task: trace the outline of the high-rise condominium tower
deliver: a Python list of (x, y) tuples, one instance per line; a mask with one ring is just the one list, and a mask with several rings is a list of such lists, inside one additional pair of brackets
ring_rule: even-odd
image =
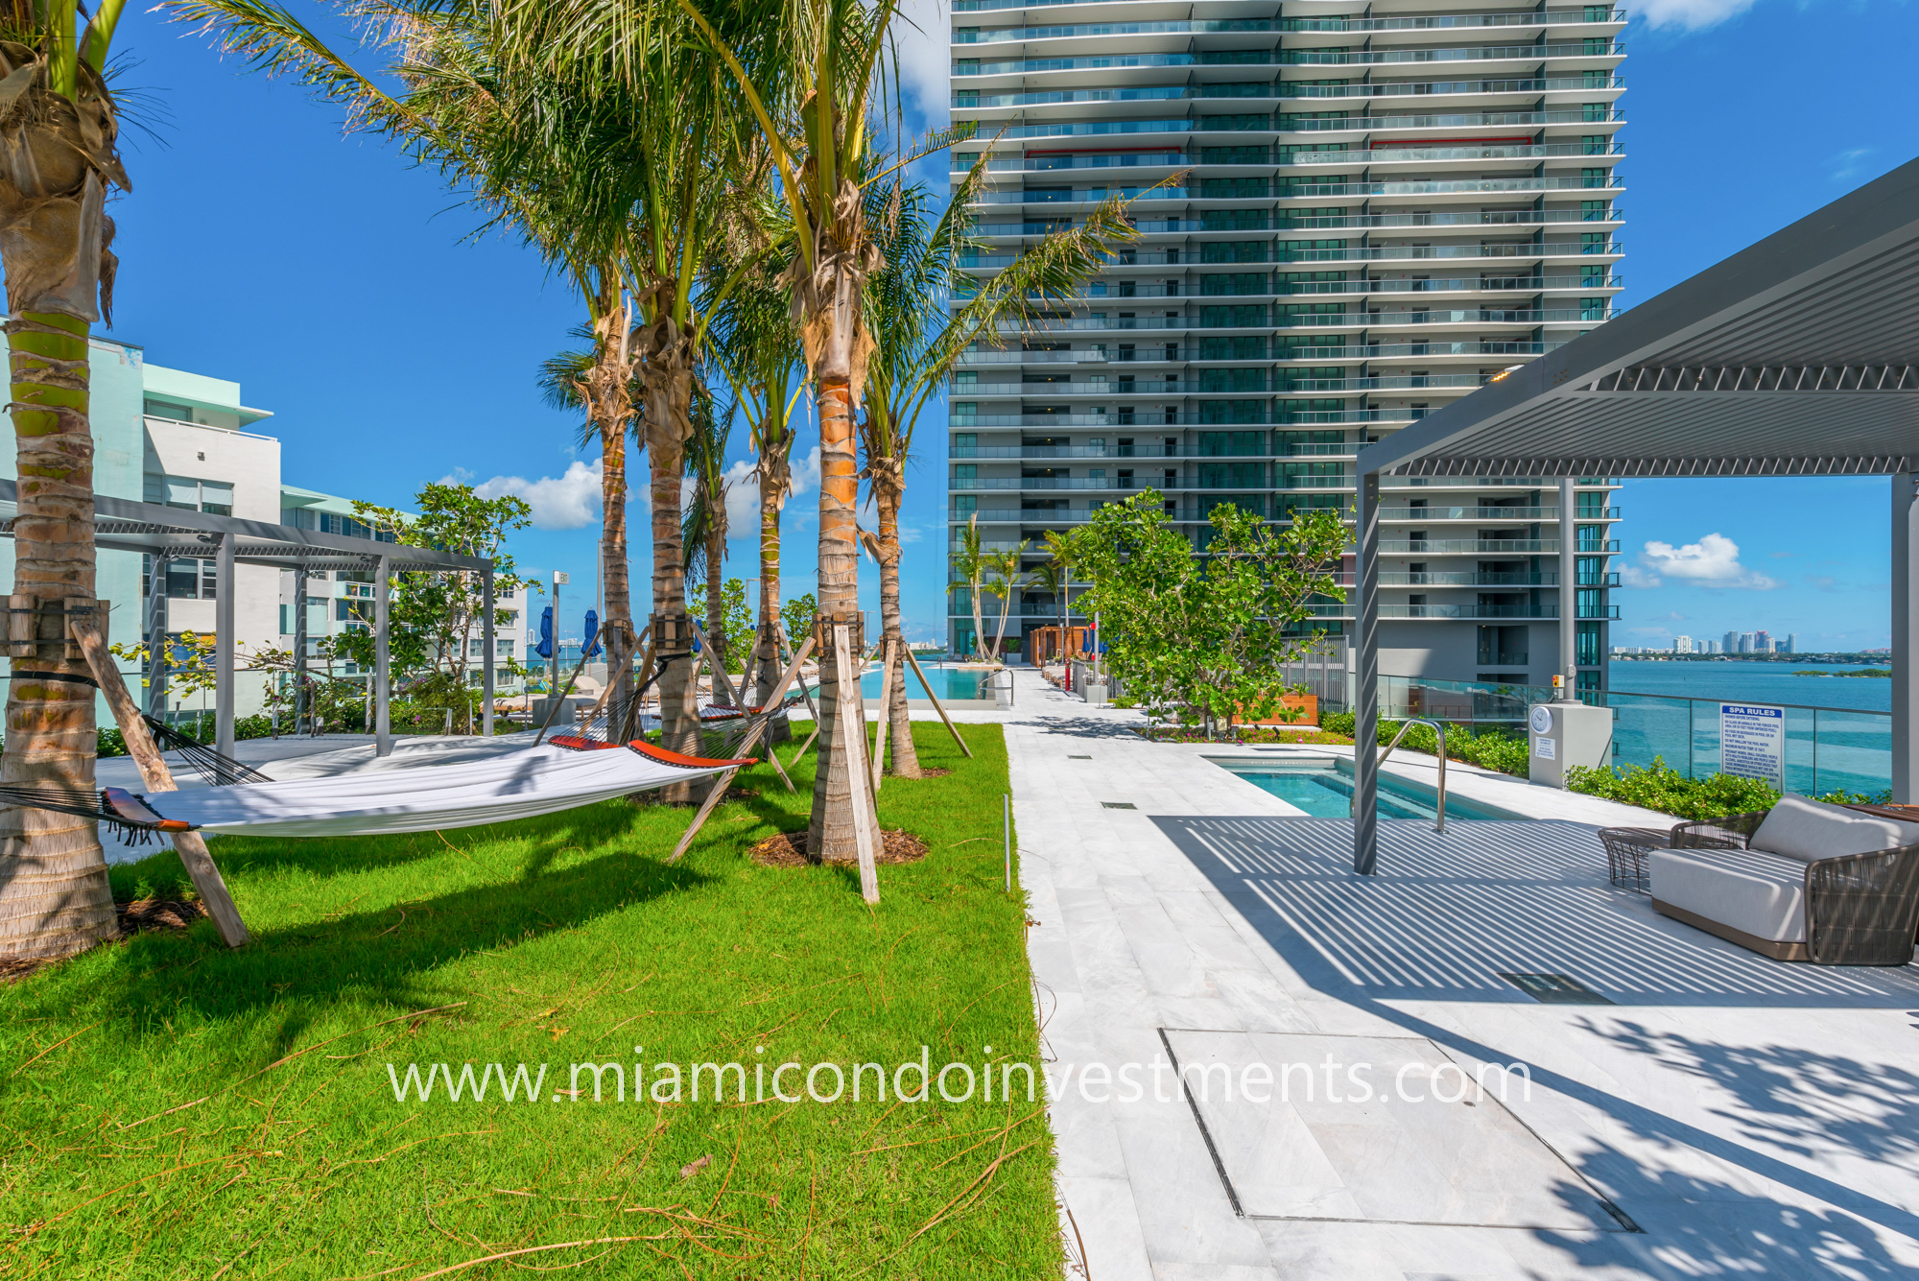
[[(1226, 501), (1283, 522), (1301, 508), (1351, 508), (1357, 450), (1605, 321), (1618, 288), (1621, 14), (1607, 5), (1445, 4), (1440, 0), (1284, 0), (1278, 5), (1229, 0), (1085, 0), (1054, 4), (953, 0), (953, 117), (978, 122), (977, 140), (954, 149), (956, 171), (990, 150), (990, 178), (975, 207), (986, 248), (974, 261), (982, 278), (1115, 192), (1129, 195), (1140, 239), (1050, 318), (967, 355), (951, 383), (950, 535), (976, 514), (984, 543), (998, 549), (1085, 521), (1091, 509), (1150, 488), (1202, 549), (1209, 509)], [(1608, 642), (1611, 481), (1578, 476), (1574, 512), (1561, 513), (1558, 477), (1388, 478), (1382, 504), (1382, 672), (1545, 685), (1558, 664), (1558, 542), (1570, 525), (1577, 541), (1579, 683), (1597, 687)], [(1060, 602), (1029, 593), (1007, 635), (1058, 620)], [(957, 591), (950, 602), (953, 644), (972, 648), (971, 604)], [(1321, 604), (1319, 626), (1350, 631), (1352, 605)]]

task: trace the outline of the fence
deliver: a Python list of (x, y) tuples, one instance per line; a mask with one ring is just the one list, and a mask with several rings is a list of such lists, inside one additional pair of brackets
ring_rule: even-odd
[[(1786, 710), (1785, 789), (1811, 795), (1840, 791), (1874, 795), (1890, 789), (1892, 733), (1890, 712), (1773, 703)], [(1650, 765), (1655, 758), (1691, 777), (1707, 776), (1720, 770), (1719, 700), (1608, 691), (1603, 702), (1615, 710), (1613, 753), (1615, 765)]]

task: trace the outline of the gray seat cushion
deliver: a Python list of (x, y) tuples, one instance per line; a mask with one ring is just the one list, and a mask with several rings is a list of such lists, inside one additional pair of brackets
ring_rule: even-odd
[(1749, 841), (1750, 848), (1808, 863), (1821, 859), (1872, 852), (1919, 843), (1919, 825), (1870, 815), (1788, 793), (1779, 800)]
[(1649, 859), (1652, 898), (1761, 939), (1782, 942), (1805, 942), (1805, 865), (1800, 861), (1753, 850), (1654, 850)]

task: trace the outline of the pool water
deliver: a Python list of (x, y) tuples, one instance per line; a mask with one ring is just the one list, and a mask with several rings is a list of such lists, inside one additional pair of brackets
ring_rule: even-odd
[[(1211, 758), (1246, 781), (1316, 817), (1350, 818), (1354, 787), (1351, 762), (1340, 758), (1294, 758), (1279, 762), (1243, 758)], [(1421, 784), (1382, 773), (1379, 777), (1378, 811), (1381, 817), (1397, 819), (1434, 819), (1437, 813), (1436, 790)], [(1466, 820), (1524, 820), (1524, 816), (1448, 794), (1446, 805), (1447, 818)]]
[[(922, 661), (921, 667), (937, 696), (942, 700), (969, 700), (992, 697), (991, 691), (981, 692), (982, 681), (990, 674), (984, 669), (966, 670), (939, 666)], [(881, 693), (882, 671), (876, 666), (863, 674), (861, 682), (862, 697), (877, 700)], [(926, 692), (909, 666), (905, 670), (906, 693), (909, 700), (926, 700)]]

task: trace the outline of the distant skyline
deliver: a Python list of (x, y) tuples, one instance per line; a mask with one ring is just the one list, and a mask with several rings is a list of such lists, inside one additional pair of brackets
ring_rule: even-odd
[[(124, 148), (135, 191), (113, 203), (120, 267), (113, 338), (142, 344), (153, 362), (241, 382), (247, 402), (271, 409), (293, 484), (401, 505), (425, 482), (452, 476), (529, 498), (540, 523), (510, 544), (524, 568), (570, 571), (576, 605), (593, 589), (599, 517), (597, 451), (578, 448), (576, 420), (543, 405), (534, 379), (541, 360), (572, 344), (581, 309), (528, 249), (500, 234), (472, 235), (483, 219), (377, 139), (341, 136), (340, 112), (211, 53), (204, 39), (143, 10), (122, 24), (132, 108), (159, 137), (130, 130)], [(1778, 0), (1654, 0), (1633, 10), (1625, 66), (1631, 122), (1625, 133), (1626, 305), (1638, 303), (1919, 153), (1919, 79), (1910, 75), (1909, 51), (1919, 44), (1919, 15), (1907, 4), (1873, 6), (1872, 40), (1859, 40), (1858, 5)], [(1885, 479), (1630, 482), (1619, 492), (1622, 587), (1613, 644), (1667, 644), (1675, 630), (1706, 636), (1769, 624), (1799, 633), (1802, 648), (1867, 649), (1889, 643), (1889, 493)], [(904, 609), (909, 637), (944, 635), (944, 407), (931, 407), (905, 505)], [(912, 131), (945, 121), (948, 12), (926, 0), (914, 0), (900, 47)], [(812, 443), (800, 449), (802, 490), (786, 505), (785, 596), (808, 590), (815, 570), (818, 490), (803, 465)], [(758, 571), (749, 489), (737, 489), (727, 574), (753, 581)], [(639, 490), (628, 511), (636, 604), (645, 602), (651, 556)], [(1818, 111), (1782, 110), (1773, 65), (1790, 48), (1793, 80), (1819, 84)], [(296, 3), (294, 13), (323, 32), (338, 32), (323, 10)], [(943, 194), (946, 164), (937, 158), (915, 170)], [(877, 574), (862, 560), (863, 603), (876, 609)], [(733, 475), (744, 476), (744, 429), (735, 428)]]

